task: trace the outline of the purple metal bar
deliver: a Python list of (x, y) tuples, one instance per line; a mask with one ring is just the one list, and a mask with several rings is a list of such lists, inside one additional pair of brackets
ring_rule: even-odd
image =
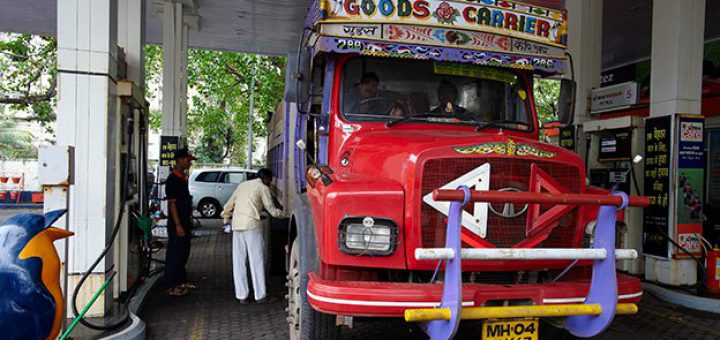
[(316, 25), (318, 21), (325, 17), (328, 13), (324, 13), (320, 6), (321, 0), (314, 0), (308, 9), (307, 14), (305, 20), (305, 27), (312, 28)]
[(326, 63), (323, 90), (323, 99), (322, 103), (321, 116), (318, 122), (318, 129), (320, 132), (319, 140), (318, 161), (321, 164), (328, 164), (328, 141), (330, 110), (330, 100), (332, 94), (335, 64), (335, 56), (329, 55)]
[(613, 206), (604, 206), (600, 207), (597, 220), (598, 222), (594, 230), (594, 249), (607, 249), (607, 258), (600, 260), (595, 260), (593, 264), (592, 280), (585, 304), (600, 304), (602, 308), (601, 314), (596, 316), (573, 316), (566, 319), (565, 327), (574, 335), (580, 337), (593, 337), (604, 331), (611, 323), (615, 315), (618, 298), (618, 293), (615, 260), (616, 212), (627, 207), (629, 200), (628, 195), (622, 192), (613, 192), (612, 195), (622, 197), (623, 204), (617, 209)]
[(448, 340), (454, 337), (459, 325), (461, 315), (462, 301), (462, 285), (461, 252), (461, 243), (460, 239), (461, 229), (461, 214), (464, 207), (470, 201), (470, 190), (467, 186), (462, 186), (457, 189), (465, 191), (465, 199), (461, 202), (453, 201), (450, 206), (448, 226), (446, 232), (446, 242), (445, 247), (453, 249), (455, 253), (455, 257), (446, 261), (443, 285), (443, 293), (440, 308), (448, 308), (452, 311), (450, 320), (438, 320), (421, 323), (420, 326), (429, 336), (433, 340)]
[(296, 183), (295, 189), (297, 193), (301, 193), (306, 184), (305, 174), (306, 162), (307, 158), (305, 155), (305, 151), (300, 149), (294, 144), (298, 140), (305, 140), (307, 130), (306, 126), (307, 122), (307, 117), (299, 112), (296, 112), (295, 127), (295, 140), (291, 142), (294, 152), (294, 161), (295, 185)]

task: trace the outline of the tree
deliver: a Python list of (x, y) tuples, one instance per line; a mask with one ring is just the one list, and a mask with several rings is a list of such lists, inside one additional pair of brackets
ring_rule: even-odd
[(34, 136), (29, 132), (19, 127), (16, 121), (3, 118), (4, 119), (0, 119), (0, 159), (27, 158), (37, 158), (37, 149), (33, 144)]
[(557, 120), (558, 103), (560, 90), (560, 84), (559, 80), (536, 78), (534, 82), (534, 93), (536, 109), (538, 115), (538, 119), (541, 124)]
[(56, 64), (57, 46), (55, 38), (22, 34), (0, 33), (0, 87), (0, 106), (7, 106), (12, 111), (18, 114), (13, 119), (38, 122), (51, 132), (51, 124), (56, 118), (55, 110), (56, 81), (57, 68)]
[[(225, 160), (241, 164), (245, 162), (246, 156), (251, 87), (253, 83), (255, 97), (254, 136), (266, 136), (266, 128), (264, 122), (265, 112), (273, 110), (283, 96), (285, 58), (251, 54), (191, 49), (188, 56), (188, 139), (199, 161), (209, 163), (221, 163)], [(154, 98), (158, 96), (159, 87), (152, 84), (161, 84), (162, 60), (162, 48), (157, 46), (147, 46), (146, 51), (146, 84), (149, 97)], [(160, 112), (151, 112), (150, 122), (152, 128), (159, 129), (161, 121)]]

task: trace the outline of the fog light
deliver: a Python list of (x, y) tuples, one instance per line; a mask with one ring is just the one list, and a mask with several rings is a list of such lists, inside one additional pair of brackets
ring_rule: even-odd
[(393, 221), (385, 219), (374, 219), (370, 217), (364, 218), (347, 218), (342, 221), (339, 227), (339, 247), (344, 253), (358, 255), (368, 255), (379, 256), (388, 255), (394, 252), (397, 244), (397, 226)]

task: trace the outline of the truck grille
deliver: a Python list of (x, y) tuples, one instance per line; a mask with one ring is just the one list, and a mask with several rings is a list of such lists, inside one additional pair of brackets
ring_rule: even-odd
[[(534, 163), (550, 175), (571, 193), (578, 193), (581, 187), (582, 179), (580, 172), (576, 167), (564, 164), (541, 161), (511, 158), (443, 158), (427, 160), (423, 169), (421, 187), (423, 196), (442, 186), (460, 176), (485, 163), (490, 163), (491, 168), (490, 185), (490, 190), (498, 190), (506, 188), (512, 188), (527, 192), (529, 186), (530, 172), (530, 166)], [(513, 218), (505, 218), (497, 216), (488, 210), (488, 224), (486, 240), (497, 247), (510, 247), (525, 239), (527, 212)], [(422, 247), (442, 247), (445, 241), (446, 217), (441, 213), (421, 201), (421, 214), (420, 219), (422, 231)], [(576, 229), (577, 209), (576, 208), (559, 220), (559, 226), (555, 227), (549, 238), (541, 243), (538, 247), (552, 248), (571, 247)], [(543, 213), (552, 207), (551, 205), (541, 205), (539, 212)], [(469, 204), (465, 211), (472, 213), (473, 205)], [(496, 211), (502, 211), (502, 206), (494, 205)]]

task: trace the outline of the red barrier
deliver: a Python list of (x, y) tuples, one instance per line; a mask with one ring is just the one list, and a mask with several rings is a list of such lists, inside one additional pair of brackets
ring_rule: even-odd
[[(471, 191), (471, 202), (504, 203), (531, 204), (579, 205), (605, 205), (618, 206), (622, 205), (622, 198), (618, 196), (593, 194), (561, 194), (539, 193), (519, 192), (490, 190), (488, 191)], [(437, 201), (461, 201), (465, 198), (462, 190), (444, 190), (438, 189), (433, 192), (433, 198)], [(629, 196), (629, 206), (638, 207), (644, 207), (649, 206), (650, 202), (647, 197), (637, 196)]]

